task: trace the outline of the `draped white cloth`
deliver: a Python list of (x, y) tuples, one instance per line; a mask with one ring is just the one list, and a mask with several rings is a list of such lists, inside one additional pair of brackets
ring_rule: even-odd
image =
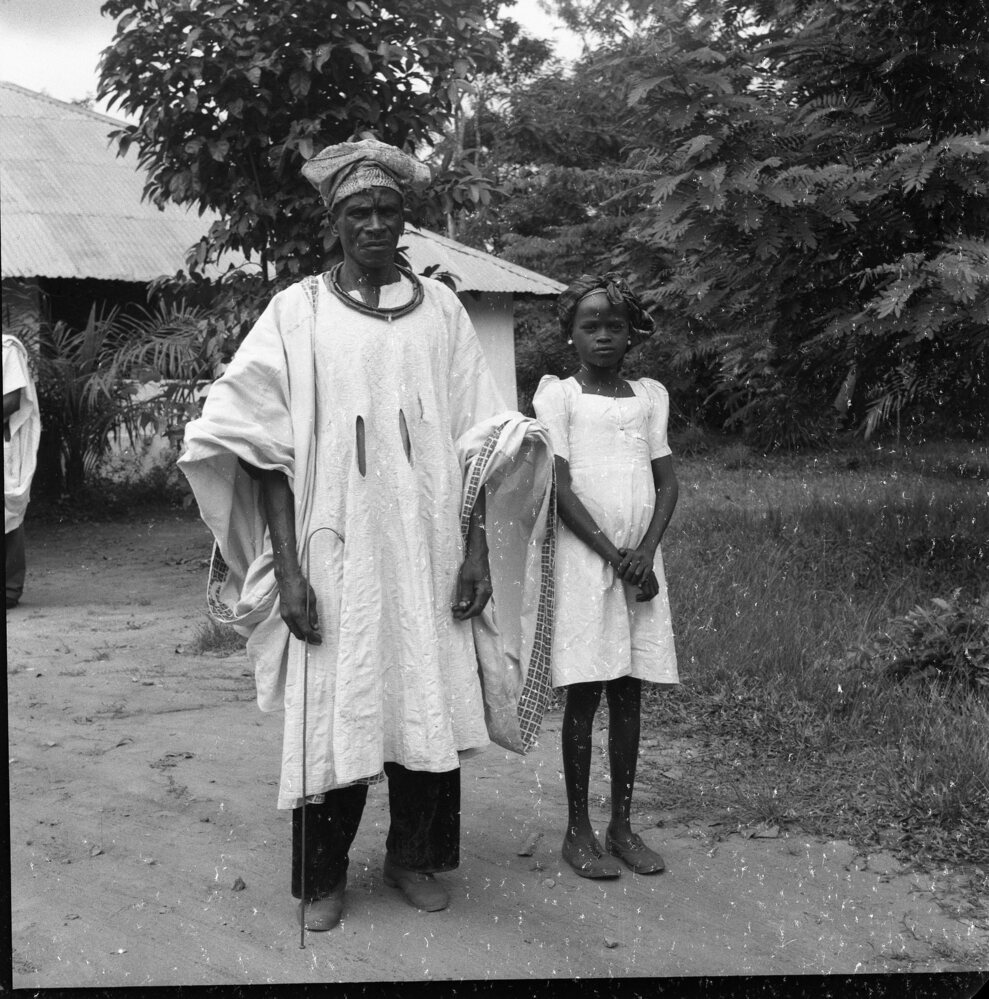
[[(210, 584), (210, 611), (247, 635), (261, 709), (286, 711), (278, 807), (293, 808), (302, 800), (303, 675), (307, 646), (292, 638), (281, 619), (270, 544), (262, 514), (258, 487), (237, 462), (284, 472), (294, 493), (299, 560), (315, 591), (323, 644), (308, 646), (305, 740), (305, 797), (379, 775), (386, 760), (414, 770), (441, 772), (457, 768), (460, 756), (488, 744), (481, 684), (470, 622), (456, 622), (451, 613), (463, 551), (461, 528), (464, 474), (472, 453), (500, 426), (505, 482), (528, 484), (513, 505), (549, 513), (552, 462), (547, 436), (534, 422), (506, 412), (468, 317), (456, 296), (441, 283), (423, 278), (425, 301), (409, 315), (389, 321), (360, 313), (338, 301), (322, 280), (308, 279), (275, 296), (207, 397), (202, 417), (189, 424), (181, 463), (227, 570)], [(511, 638), (502, 645), (498, 676), (520, 676), (527, 667), (510, 659), (525, 642)], [(410, 297), (403, 282), (382, 287), (380, 307), (395, 307)], [(516, 559), (516, 586), (524, 590), (525, 551)], [(519, 461), (517, 474), (507, 474), (509, 444)], [(547, 529), (536, 513), (527, 520), (536, 534)], [(485, 474), (494, 487), (498, 462)]]
[(8, 418), (9, 438), (4, 433), (4, 478), (5, 534), (14, 530), (23, 523), (30, 496), (30, 488), (36, 466), (36, 459), (41, 429), (40, 414), (35, 386), (30, 374), (27, 351), (21, 342), (12, 335), (2, 334), (3, 394), (20, 389), (19, 408)]

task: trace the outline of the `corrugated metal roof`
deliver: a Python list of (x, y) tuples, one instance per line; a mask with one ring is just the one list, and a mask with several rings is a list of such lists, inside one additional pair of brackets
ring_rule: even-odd
[(408, 225), (400, 244), (407, 247), (408, 257), (413, 270), (419, 274), (433, 264), (455, 275), (457, 291), (500, 292), (526, 293), (535, 295), (554, 296), (564, 290), (565, 285), (532, 271), (437, 234)]
[(136, 151), (121, 159), (107, 137), (111, 130), (123, 124), (113, 118), (42, 95), (10, 83), (0, 82), (0, 259), (3, 277), (35, 277), (89, 278), (144, 282), (184, 269), (186, 252), (205, 232), (212, 220), (172, 204), (161, 210), (141, 198), (147, 175), (136, 167)]
[[(123, 122), (0, 80), (0, 260), (3, 277), (35, 277), (91, 278), (144, 282), (184, 269), (186, 252), (207, 230), (216, 215), (197, 213), (169, 203), (162, 211), (142, 197), (147, 174), (136, 166), (136, 150), (119, 158), (107, 135)], [(408, 227), (402, 241), (417, 273), (434, 264), (455, 275), (458, 291), (505, 292), (555, 296), (563, 289), (561, 283), (425, 230)]]

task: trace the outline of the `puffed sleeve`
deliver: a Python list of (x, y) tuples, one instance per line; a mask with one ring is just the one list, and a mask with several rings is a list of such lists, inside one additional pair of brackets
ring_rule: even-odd
[(550, 375), (542, 376), (533, 399), (533, 406), (536, 416), (545, 426), (549, 433), (555, 455), (569, 462), (569, 419), (566, 402), (566, 390), (558, 377)]
[(650, 456), (652, 460), (672, 454), (667, 437), (667, 429), (669, 413), (669, 401), (668, 392), (662, 384), (652, 379), (643, 379), (639, 380), (649, 402), (648, 437)]

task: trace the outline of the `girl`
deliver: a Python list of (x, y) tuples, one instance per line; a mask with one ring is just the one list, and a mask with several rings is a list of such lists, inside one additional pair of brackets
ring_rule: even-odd
[[(624, 280), (615, 271), (599, 276), (583, 275), (559, 297), (558, 315), (564, 335), (575, 348), (581, 364), (577, 374), (564, 380), (545, 375), (534, 397), (535, 414), (549, 429), (555, 453), (560, 524), (556, 566), (556, 616), (552, 663), (552, 685), (567, 688), (561, 745), (570, 816), (561, 855), (583, 878), (613, 878), (621, 874), (621, 861), (637, 874), (659, 873), (665, 861), (630, 829), (630, 808), (639, 745), (641, 681), (679, 683), (660, 543), (676, 503), (679, 489), (667, 440), (668, 396), (664, 386), (650, 379), (627, 381), (619, 373), (627, 348), (652, 334), (654, 322)], [(608, 701), (612, 812), (603, 850), (587, 814), (592, 725), (603, 689)]]

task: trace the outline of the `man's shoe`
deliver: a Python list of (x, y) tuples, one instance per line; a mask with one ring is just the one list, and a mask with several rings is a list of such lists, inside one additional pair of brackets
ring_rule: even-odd
[[(343, 910), (346, 881), (346, 874), (328, 896), (310, 901), (305, 904), (305, 929), (315, 932), (322, 932), (330, 930), (339, 923)], [(298, 918), (301, 924), (303, 917), (303, 904), (300, 900), (298, 907)]]
[(621, 866), (601, 851), (596, 839), (590, 848), (577, 845), (569, 839), (565, 839), (561, 851), (562, 857), (579, 876), (592, 879), (609, 879), (618, 878), (621, 874)]
[(618, 843), (611, 838), (610, 834), (606, 836), (606, 848), (609, 853), (623, 861), (635, 874), (653, 874), (662, 872), (665, 868), (665, 862), (660, 855), (648, 847), (638, 835), (633, 833), (627, 843)]
[(449, 895), (445, 888), (429, 873), (418, 872), (406, 869), (393, 863), (386, 857), (383, 869), (383, 880), (386, 885), (400, 889), (409, 903), (418, 909), (428, 911), (439, 911), (445, 909), (449, 902)]

